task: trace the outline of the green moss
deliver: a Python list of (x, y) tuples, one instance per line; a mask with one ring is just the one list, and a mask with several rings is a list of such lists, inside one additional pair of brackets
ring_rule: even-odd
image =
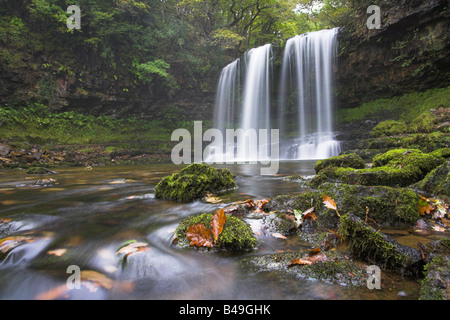
[(406, 123), (401, 121), (393, 120), (387, 120), (379, 123), (372, 129), (372, 131), (371, 135), (374, 137), (378, 137), (388, 135), (388, 136), (393, 135), (398, 135), (407, 132), (408, 127)]
[(415, 149), (394, 149), (382, 154), (376, 155), (373, 160), (373, 164), (372, 168), (361, 169), (345, 168), (325, 168), (310, 181), (310, 186), (316, 188), (321, 184), (327, 181), (332, 182), (340, 182), (348, 184), (358, 184), (368, 186), (376, 186), (380, 185), (387, 186), (395, 186), (406, 187), (423, 179), (426, 174), (441, 164), (444, 159), (433, 154), (428, 154)]
[(450, 286), (450, 260), (449, 255), (437, 255), (431, 262), (426, 265), (424, 269), (426, 271), (424, 272), (425, 278), (421, 282), (421, 286), (419, 300), (449, 300), (450, 298), (449, 294)]
[(442, 148), (435, 150), (429, 153), (432, 155), (436, 157), (446, 158), (450, 158), (450, 148), (446, 147), (448, 148)]
[[(245, 222), (234, 216), (228, 216), (222, 232), (220, 235), (218, 241), (215, 245), (216, 248), (237, 251), (244, 251), (253, 249), (257, 245), (257, 241), (250, 226)], [(211, 224), (213, 214), (207, 213), (190, 217), (183, 220), (178, 226), (175, 232), (175, 235), (178, 239), (178, 246), (185, 246), (190, 244), (186, 237), (186, 231), (191, 225), (200, 223), (204, 224), (207, 229), (211, 229)]]
[(421, 181), (414, 185), (414, 187), (429, 193), (436, 195), (441, 195), (450, 196), (450, 162), (446, 161), (445, 163), (428, 173), (425, 178)]
[(408, 188), (394, 188), (383, 186), (378, 186), (370, 187), (358, 185), (354, 185), (325, 183), (319, 187), (318, 191), (330, 197), (336, 201), (340, 213), (343, 214), (351, 213), (365, 220), (367, 206), (368, 210), (368, 217), (374, 220), (381, 225), (386, 224), (390, 225), (398, 223), (414, 224), (419, 218), (418, 207), (419, 197), (415, 192)]
[(405, 166), (414, 166), (420, 169), (423, 175), (432, 170), (443, 162), (443, 159), (433, 154), (425, 153), (419, 150), (415, 149), (395, 149), (379, 155), (375, 156), (373, 160), (373, 168), (385, 166), (396, 167), (400, 165), (404, 167)]
[(354, 153), (350, 154), (341, 155), (322, 160), (317, 161), (315, 165), (315, 169), (316, 173), (318, 173), (325, 168), (332, 167), (341, 167), (348, 168), (346, 167), (357, 169), (361, 169), (365, 168), (365, 162), (361, 157)]
[(338, 123), (351, 122), (369, 119), (376, 119), (385, 120), (387, 115), (392, 117), (392, 119), (402, 121), (409, 124), (420, 116), (439, 106), (450, 107), (450, 87), (444, 88), (432, 89), (422, 92), (415, 92), (406, 94), (402, 96), (396, 97), (389, 99), (380, 99), (362, 104), (359, 108), (348, 109), (343, 108), (338, 111)]
[(155, 197), (157, 198), (185, 202), (190, 202), (204, 197), (208, 193), (212, 193), (237, 188), (232, 173), (227, 169), (217, 169), (211, 166), (204, 164), (192, 164), (180, 171), (180, 172), (164, 178), (157, 184), (155, 191)]
[(418, 250), (402, 246), (376, 230), (357, 217), (348, 214), (342, 216), (340, 226), (338, 232), (346, 241), (352, 254), (357, 258), (372, 264), (375, 264), (381, 268), (395, 271), (405, 275), (417, 276), (421, 272), (422, 264), (421, 255)]

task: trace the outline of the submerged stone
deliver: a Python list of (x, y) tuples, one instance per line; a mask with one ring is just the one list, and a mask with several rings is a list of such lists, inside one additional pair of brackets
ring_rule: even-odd
[(289, 235), (297, 231), (297, 223), (293, 219), (289, 219), (287, 215), (280, 212), (276, 212), (263, 216), (263, 224), (266, 229), (271, 233), (277, 233), (281, 234), (285, 236)]
[(401, 245), (384, 234), (379, 232), (359, 218), (351, 214), (347, 214), (341, 217), (341, 221), (338, 233), (344, 238), (348, 245), (351, 252), (355, 258), (360, 259), (368, 263), (376, 265), (383, 269), (393, 270), (405, 276), (419, 276), (422, 271), (424, 263), (422, 256), (419, 250)]
[[(336, 284), (346, 286), (362, 286), (366, 285), (367, 275), (365, 267), (362, 265), (354, 262), (345, 255), (337, 250), (320, 253), (321, 258), (310, 264), (300, 265), (293, 265), (290, 263), (296, 259), (301, 259), (309, 256), (309, 251), (306, 249), (302, 249), (295, 253), (279, 253), (249, 258), (242, 262), (245, 267), (249, 267), (254, 269), (258, 272), (276, 272), (277, 274), (298, 279), (303, 279), (315, 281), (324, 281), (328, 283)], [(311, 261), (314, 261), (314, 256), (311, 256)]]
[(233, 176), (228, 169), (218, 169), (205, 164), (192, 164), (178, 172), (164, 178), (158, 183), (155, 189), (155, 197), (161, 199), (172, 200), (182, 202), (191, 202), (203, 198), (209, 193), (215, 193), (226, 190), (233, 189), (237, 187)]
[[(220, 235), (217, 243), (213, 246), (218, 249), (223, 249), (235, 251), (244, 251), (253, 249), (257, 244), (257, 240), (250, 226), (244, 221), (236, 217), (227, 215), (226, 221), (223, 227), (223, 231)], [(175, 236), (178, 240), (178, 246), (182, 247), (183, 246), (189, 245), (189, 241), (186, 236), (186, 233), (189, 227), (194, 224), (198, 224), (202, 223), (207, 229), (211, 229), (211, 223), (213, 214), (207, 213), (185, 218), (178, 226), (175, 232)]]
[(49, 174), (55, 174), (55, 172), (46, 168), (42, 167), (31, 167), (25, 172), (28, 174), (46, 175)]

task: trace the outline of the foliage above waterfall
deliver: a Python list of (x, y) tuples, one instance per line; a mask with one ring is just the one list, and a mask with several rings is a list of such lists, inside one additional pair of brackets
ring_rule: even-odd
[[(130, 93), (135, 86), (150, 84), (158, 94), (170, 94), (171, 90), (183, 88), (207, 88), (223, 66), (250, 48), (266, 43), (282, 43), (295, 35), (325, 27), (332, 27), (331, 23), (320, 23), (316, 12), (307, 13), (298, 9), (298, 3), (305, 9), (312, 5), (311, 1), (275, 0), (246, 0), (238, 1), (218, 0), (127, 0), (123, 1), (95, 0), (80, 0), (70, 2), (81, 8), (81, 30), (69, 30), (66, 25), (67, 18), (71, 15), (65, 12), (69, 4), (61, 0), (5, 0), (0, 7), (0, 63), (3, 72), (23, 68), (31, 72), (38, 72), (38, 96), (18, 94), (17, 100), (28, 102), (32, 98), (43, 103), (51, 102), (56, 89), (56, 76), (66, 76), (78, 87), (82, 95), (91, 97), (94, 93), (84, 88), (87, 74), (96, 75), (106, 82), (124, 80), (119, 90)], [(324, 11), (328, 17), (332, 11), (340, 12), (342, 5), (337, 2), (325, 0)]]

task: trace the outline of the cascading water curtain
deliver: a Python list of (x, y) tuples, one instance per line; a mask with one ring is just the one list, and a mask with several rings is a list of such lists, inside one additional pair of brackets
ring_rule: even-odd
[[(322, 159), (337, 155), (340, 151), (340, 145), (334, 138), (333, 128), (332, 124), (334, 107), (332, 92), (334, 81), (333, 67), (335, 63), (337, 50), (337, 28), (329, 30), (323, 30), (297, 36), (288, 40), (285, 48), (281, 76), (278, 119), (282, 136), (297, 134), (295, 138), (286, 149), (285, 157), (293, 159)], [(293, 124), (292, 119), (298, 119)]]

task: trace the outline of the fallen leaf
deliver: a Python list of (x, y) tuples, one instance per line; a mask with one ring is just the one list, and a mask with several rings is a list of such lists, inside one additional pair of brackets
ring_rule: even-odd
[(108, 290), (112, 288), (114, 284), (114, 280), (111, 279), (106, 276), (105, 275), (95, 271), (89, 270), (84, 270), (86, 271), (81, 271), (81, 280), (84, 281), (89, 281), (93, 282), (96, 286), (99, 286), (104, 288)]
[(200, 224), (194, 224), (189, 227), (186, 234), (187, 238), (190, 242), (191, 247), (192, 246), (194, 245), (198, 247), (204, 246), (205, 247), (209, 247), (209, 248), (213, 246), (213, 240), (211, 232), (211, 230), (206, 228), (201, 222)]
[(219, 237), (223, 230), (223, 227), (226, 221), (226, 215), (223, 209), (218, 209), (212, 218), (211, 224), (212, 228), (212, 232), (214, 237), (214, 243), (216, 243), (217, 242)]
[(138, 242), (135, 240), (130, 240), (121, 245), (116, 252), (117, 255), (122, 255), (123, 253), (123, 257), (121, 258), (121, 262), (129, 256), (136, 253), (143, 252), (150, 250), (152, 248), (147, 248), (148, 244), (143, 242)]
[(307, 258), (297, 258), (290, 262), (288, 266), (297, 265), (310, 265), (314, 262), (311, 261)]
[(38, 300), (54, 300), (62, 296), (67, 293), (68, 289), (69, 291), (67, 284), (64, 284), (59, 286), (43, 292), (36, 296), (35, 299)]
[(212, 196), (211, 194), (207, 194), (204, 199), (205, 199), (206, 202), (214, 204), (222, 202), (222, 200), (217, 197)]
[(58, 256), (59, 257), (66, 253), (67, 251), (67, 249), (57, 249), (48, 251), (47, 250), (47, 254), (52, 255)]
[(328, 196), (324, 195), (323, 196), (323, 204), (324, 204), (326, 208), (334, 210), (340, 218), (340, 213), (339, 215), (335, 201)]
[(317, 254), (312, 256), (308, 256), (300, 258), (295, 259), (290, 262), (288, 266), (297, 265), (310, 265), (319, 261), (326, 261), (327, 259), (325, 254), (323, 253), (319, 253)]
[(261, 200), (257, 200), (256, 204), (256, 208), (255, 212), (258, 213), (264, 213), (263, 206), (269, 202), (271, 200), (269, 199), (263, 199)]
[(271, 235), (276, 238), (283, 239), (287, 239), (287, 237), (279, 233), (272, 233)]
[(36, 239), (32, 237), (20, 236), (16, 236), (14, 237), (10, 237), (4, 238), (0, 240), (0, 252), (4, 253), (4, 254), (18, 246), (24, 242), (30, 243), (36, 241)]
[(8, 223), (12, 221), (10, 218), (0, 218), (0, 223)]
[(446, 227), (450, 227), (450, 220), (448, 219), (446, 219), (442, 217), (441, 220), (441, 221)]
[(432, 228), (434, 230), (438, 232), (445, 232), (446, 230), (447, 229), (439, 225), (435, 224), (434, 224)]
[(318, 219), (316, 213), (315, 215), (314, 207), (311, 208), (307, 210), (303, 213), (303, 219), (308, 220), (316, 221)]
[(419, 214), (422, 215), (430, 214), (435, 208), (431, 204), (427, 203), (427, 205), (423, 206), (422, 206), (419, 204), (418, 206)]
[(319, 247), (312, 249), (309, 250), (309, 254), (312, 255), (319, 253), (321, 250), (321, 248)]

